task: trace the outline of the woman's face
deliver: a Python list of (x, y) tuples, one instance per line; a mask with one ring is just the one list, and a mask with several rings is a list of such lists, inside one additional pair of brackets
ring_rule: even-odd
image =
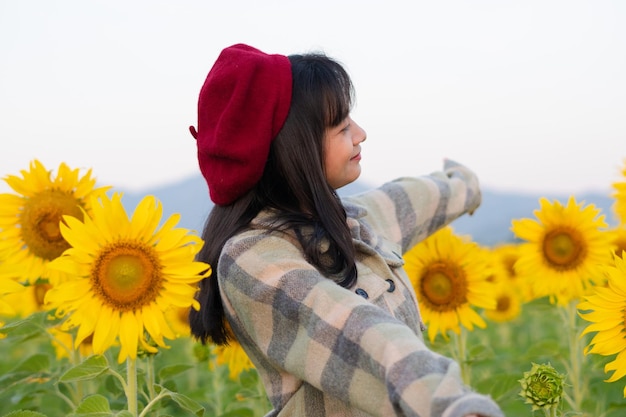
[(324, 139), (324, 166), (326, 178), (328, 182), (333, 189), (338, 189), (354, 181), (360, 176), (361, 144), (366, 138), (366, 132), (349, 117), (348, 117), (337, 126), (327, 129)]

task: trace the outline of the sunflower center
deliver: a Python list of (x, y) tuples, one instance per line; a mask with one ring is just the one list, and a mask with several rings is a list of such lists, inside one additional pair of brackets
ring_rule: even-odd
[(586, 248), (583, 243), (584, 241), (575, 230), (557, 229), (547, 233), (543, 242), (543, 249), (545, 258), (555, 269), (562, 270), (567, 270), (574, 269), (583, 262), (586, 252)]
[(504, 256), (502, 260), (502, 262), (510, 278), (516, 277), (515, 264), (518, 258), (517, 256), (510, 255), (508, 256)]
[(74, 196), (61, 190), (49, 189), (36, 194), (27, 200), (21, 215), (21, 233), (24, 243), (35, 256), (49, 261), (58, 257), (70, 246), (61, 235), (59, 226), (63, 215), (70, 215), (82, 220), (83, 216), (80, 203)]
[(455, 310), (460, 305), (465, 303), (467, 299), (467, 284), (464, 272), (454, 265), (442, 262), (438, 262), (430, 265), (426, 270), (421, 280), (421, 292), (430, 308), (436, 311), (450, 311)]
[(46, 283), (36, 283), (34, 289), (34, 296), (36, 305), (40, 308), (44, 306), (44, 301), (45, 295), (50, 288), (52, 287), (50, 284)]
[(616, 246), (614, 251), (617, 256), (621, 258), (622, 256), (623, 251), (626, 251), (626, 236), (621, 236), (617, 238), (613, 242)]
[(546, 379), (548, 379), (544, 376), (540, 376), (532, 381), (530, 384), (530, 388), (535, 395), (540, 398), (548, 398), (552, 396), (552, 388)]
[(511, 305), (511, 301), (509, 297), (507, 296), (499, 296), (501, 297), (497, 297), (497, 301), (496, 310), (500, 312), (504, 312), (508, 311)]
[(156, 299), (162, 288), (163, 279), (161, 266), (153, 249), (134, 240), (133, 242), (118, 242), (103, 252), (94, 264), (94, 271), (92, 275), (94, 281), (93, 286), (95, 291), (105, 302), (118, 311), (132, 311), (140, 308), (150, 303)]
[(187, 323), (189, 319), (189, 315), (190, 309), (188, 308), (179, 308), (176, 313), (176, 315), (178, 319), (181, 323)]

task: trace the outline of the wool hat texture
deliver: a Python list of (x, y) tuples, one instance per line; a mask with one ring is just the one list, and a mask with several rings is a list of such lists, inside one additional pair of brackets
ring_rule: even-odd
[(286, 55), (268, 54), (246, 44), (236, 44), (223, 49), (207, 76), (199, 95), (197, 129), (190, 125), (190, 131), (196, 140), (199, 166), (208, 186), (211, 200), (218, 205), (229, 205), (250, 190), (261, 178), (268, 156), (271, 143), (283, 126), (290, 108), (292, 88), (291, 64)]

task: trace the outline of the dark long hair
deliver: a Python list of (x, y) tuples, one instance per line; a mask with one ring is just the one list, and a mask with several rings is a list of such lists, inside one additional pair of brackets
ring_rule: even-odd
[[(274, 208), (277, 214), (273, 220), (274, 228), (294, 230), (302, 247), (305, 258), (323, 274), (334, 279), (340, 286), (351, 287), (356, 281), (355, 253), (344, 209), (335, 191), (327, 182), (324, 171), (324, 136), (327, 128), (338, 126), (350, 113), (354, 99), (354, 90), (349, 75), (339, 63), (322, 54), (289, 55), (292, 68), (293, 83), (290, 110), (282, 129), (272, 143), (262, 178), (253, 189), (230, 205), (214, 206), (206, 220), (202, 237), (206, 243), (196, 258), (212, 266), (212, 274), (201, 282), (197, 298), (201, 306), (200, 311), (191, 310), (189, 318), (192, 335), (203, 343), (227, 344), (231, 336), (227, 328), (217, 280), (218, 262), (223, 246), (229, 238), (244, 230), (263, 208)], [(329, 241), (330, 247), (324, 254), (319, 251), (321, 240)], [(300, 233), (311, 229), (314, 233)]]

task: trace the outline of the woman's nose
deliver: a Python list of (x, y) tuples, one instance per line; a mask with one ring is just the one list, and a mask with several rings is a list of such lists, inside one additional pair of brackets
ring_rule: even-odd
[(354, 125), (357, 130), (357, 134), (355, 134), (356, 142), (356, 143), (360, 143), (366, 140), (367, 138), (367, 134), (366, 132), (360, 125), (353, 121)]

